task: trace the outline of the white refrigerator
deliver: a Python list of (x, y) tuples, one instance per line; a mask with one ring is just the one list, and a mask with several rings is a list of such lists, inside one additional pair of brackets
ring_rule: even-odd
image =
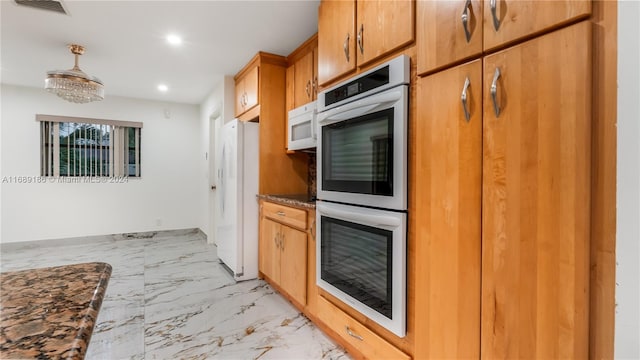
[(256, 197), (258, 189), (258, 123), (244, 122), (235, 119), (221, 126), (216, 154), (217, 158), (218, 170), (216, 221), (216, 240), (218, 257), (232, 275), (236, 281), (253, 279), (258, 277), (258, 205)]

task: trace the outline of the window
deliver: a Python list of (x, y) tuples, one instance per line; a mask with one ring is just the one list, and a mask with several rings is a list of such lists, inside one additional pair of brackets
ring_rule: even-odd
[(78, 176), (101, 177), (140, 177), (140, 147), (142, 123), (45, 115), (38, 114), (35, 119), (40, 122), (41, 152), (41, 176)]

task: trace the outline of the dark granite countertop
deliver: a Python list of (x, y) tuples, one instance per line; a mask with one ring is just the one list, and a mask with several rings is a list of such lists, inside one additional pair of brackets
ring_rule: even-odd
[(258, 194), (257, 198), (289, 206), (308, 209), (316, 209), (316, 199), (306, 194), (280, 195), (262, 194)]
[(110, 264), (95, 262), (37, 269), (0, 273), (0, 359), (83, 359), (89, 343), (111, 274), (112, 269)]

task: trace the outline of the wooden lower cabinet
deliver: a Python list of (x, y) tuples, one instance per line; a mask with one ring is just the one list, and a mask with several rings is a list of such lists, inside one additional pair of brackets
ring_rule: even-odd
[[(259, 247), (259, 271), (301, 307), (305, 306), (307, 302), (307, 246), (306, 211), (267, 202), (262, 202), (261, 207)], [(291, 223), (297, 224), (301, 214), (304, 220), (302, 229), (291, 227)]]
[(591, 153), (591, 25), (586, 21), (556, 31), (480, 59), (419, 79), (417, 83), (417, 114), (414, 131), (417, 141), (412, 166), (421, 185), (414, 187), (416, 230), (416, 262), (415, 359), (463, 358), (472, 359), (584, 359), (588, 358), (588, 325)]
[(318, 317), (340, 341), (355, 349), (363, 358), (375, 360), (379, 359), (400, 360), (408, 360), (410, 357), (392, 345), (331, 303), (323, 297), (319, 295), (317, 305)]
[(481, 348), (482, 358), (588, 359), (588, 328), (591, 154), (591, 23), (585, 21), (543, 36), (484, 58), (483, 175), (482, 246), (482, 305)]
[[(417, 83), (417, 115), (414, 129), (416, 138), (414, 165), (416, 179), (420, 179), (420, 186), (414, 187), (416, 225), (415, 244), (417, 257), (416, 268), (417, 289), (415, 295), (416, 339), (414, 356), (418, 359), (478, 359), (480, 352), (481, 232), (482, 130), (482, 59), (419, 79)], [(465, 104), (461, 98), (463, 93), (465, 97)]]

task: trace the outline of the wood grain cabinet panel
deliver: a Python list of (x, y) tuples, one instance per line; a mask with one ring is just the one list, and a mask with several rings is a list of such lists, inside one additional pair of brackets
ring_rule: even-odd
[(344, 74), (355, 71), (356, 67), (356, 38), (355, 31), (356, 9), (356, 0), (326, 0), (321, 2), (318, 12), (318, 80), (321, 85), (326, 83)]
[(421, 185), (414, 188), (416, 198), (415, 213), (419, 218), (415, 233), (416, 258), (420, 260), (415, 264), (418, 287), (415, 296), (416, 341), (414, 357), (418, 359), (478, 359), (480, 354), (481, 228), (482, 130), (482, 60), (476, 61), (449, 69), (418, 80), (417, 99), (416, 137), (414, 167)]
[(383, 0), (358, 0), (357, 5), (356, 42), (357, 66), (363, 66), (376, 59), (414, 41), (415, 25), (415, 0), (397, 0), (393, 1)]
[[(261, 201), (260, 210), (259, 262), (259, 272), (280, 289), (301, 308), (307, 304), (307, 257), (308, 245), (307, 238), (308, 234), (307, 223), (307, 211), (269, 202)], [(302, 226), (302, 231), (291, 226)]]
[(478, 56), (482, 53), (483, 39), (483, 14), (482, 7), (484, 3), (480, 0), (458, 0), (452, 1), (430, 0), (418, 0), (416, 6), (417, 18), (416, 31), (418, 74), (432, 72), (445, 66)]
[(548, 34), (484, 58), (483, 131), (482, 291), (481, 349), (483, 358), (588, 359), (589, 229), (590, 220), (591, 68), (591, 23), (583, 22)]
[(557, 0), (549, 1), (527, 0), (485, 0), (483, 12), (484, 32), (484, 50), (490, 50), (510, 43), (520, 38), (536, 34), (569, 22), (582, 17), (586, 18), (591, 12), (592, 7), (591, 0)]

